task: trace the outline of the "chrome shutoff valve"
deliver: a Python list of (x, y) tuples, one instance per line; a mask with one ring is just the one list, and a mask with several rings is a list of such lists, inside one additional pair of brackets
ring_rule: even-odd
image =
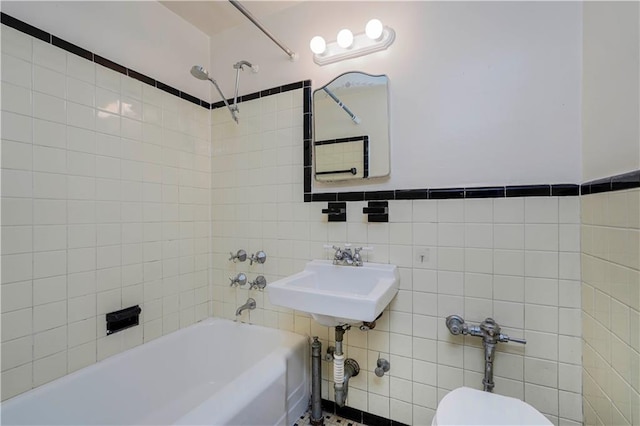
[(251, 266), (255, 262), (259, 264), (264, 264), (267, 258), (267, 254), (263, 251), (259, 251), (254, 254), (252, 254), (249, 260), (250, 260), (250, 264)]
[(233, 252), (230, 252), (230, 256), (229, 260), (234, 262), (238, 261), (242, 262), (246, 261), (247, 257), (247, 254), (245, 250), (241, 249), (239, 250), (238, 250), (236, 254), (233, 254)]
[(255, 281), (251, 282), (249, 282), (250, 286), (250, 290), (253, 289), (257, 289), (262, 290), (266, 287), (267, 283), (266, 279), (264, 276), (260, 275), (256, 277)]
[(236, 277), (229, 278), (231, 282), (229, 286), (244, 286), (247, 282), (247, 276), (243, 273), (238, 273)]

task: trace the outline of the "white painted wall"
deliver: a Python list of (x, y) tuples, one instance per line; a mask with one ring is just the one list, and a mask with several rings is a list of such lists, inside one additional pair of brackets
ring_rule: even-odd
[(586, 2), (584, 6), (583, 66), (583, 176), (586, 181), (640, 169), (640, 5), (636, 2)]
[(153, 1), (112, 1), (34, 2), (2, 1), (3, 12), (113, 61), (135, 70), (188, 93), (206, 100), (210, 95), (210, 85), (190, 77), (189, 70), (193, 64), (206, 64), (209, 60), (209, 37), (157, 2)]
[[(261, 66), (259, 74), (243, 73), (239, 92), (246, 93), (305, 79), (312, 79), (315, 89), (345, 71), (358, 70), (374, 74), (385, 73), (390, 77), (391, 105), (391, 177), (343, 188), (347, 190), (361, 189), (407, 188), (576, 182), (581, 182), (580, 148), (582, 5), (576, 2), (493, 2), (306, 2), (261, 21), (280, 39), (299, 54), (299, 60), (292, 64), (282, 51), (249, 22), (241, 28), (230, 30), (211, 40), (211, 70), (228, 97), (232, 96), (234, 80), (233, 63), (243, 58)], [(397, 40), (387, 51), (323, 67), (314, 64), (307, 44), (313, 35), (321, 35), (331, 41), (339, 29), (347, 26), (357, 33), (374, 16), (396, 30)]]

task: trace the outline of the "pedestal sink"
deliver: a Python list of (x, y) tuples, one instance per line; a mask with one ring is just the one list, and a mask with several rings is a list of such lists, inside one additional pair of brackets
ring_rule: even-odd
[(314, 260), (307, 263), (303, 271), (270, 284), (267, 288), (269, 298), (272, 304), (309, 313), (319, 323), (326, 326), (332, 326), (374, 321), (388, 305), (397, 293), (399, 284), (399, 273), (395, 265), (372, 263), (365, 263), (361, 266), (334, 265), (330, 260)]

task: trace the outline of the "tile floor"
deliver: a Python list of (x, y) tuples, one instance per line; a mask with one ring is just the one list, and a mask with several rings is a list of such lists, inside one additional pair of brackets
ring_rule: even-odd
[[(324, 419), (324, 426), (364, 426), (364, 424), (360, 423), (340, 417), (334, 414), (323, 411)], [(294, 424), (294, 426), (305, 426), (310, 425), (310, 412), (307, 412), (301, 417), (299, 421)]]

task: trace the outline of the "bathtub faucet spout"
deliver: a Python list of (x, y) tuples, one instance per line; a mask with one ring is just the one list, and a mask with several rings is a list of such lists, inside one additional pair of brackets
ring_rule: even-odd
[(249, 298), (245, 304), (239, 307), (236, 311), (236, 316), (240, 316), (241, 315), (243, 311), (247, 309), (252, 310), (256, 308), (256, 302), (253, 298)]

